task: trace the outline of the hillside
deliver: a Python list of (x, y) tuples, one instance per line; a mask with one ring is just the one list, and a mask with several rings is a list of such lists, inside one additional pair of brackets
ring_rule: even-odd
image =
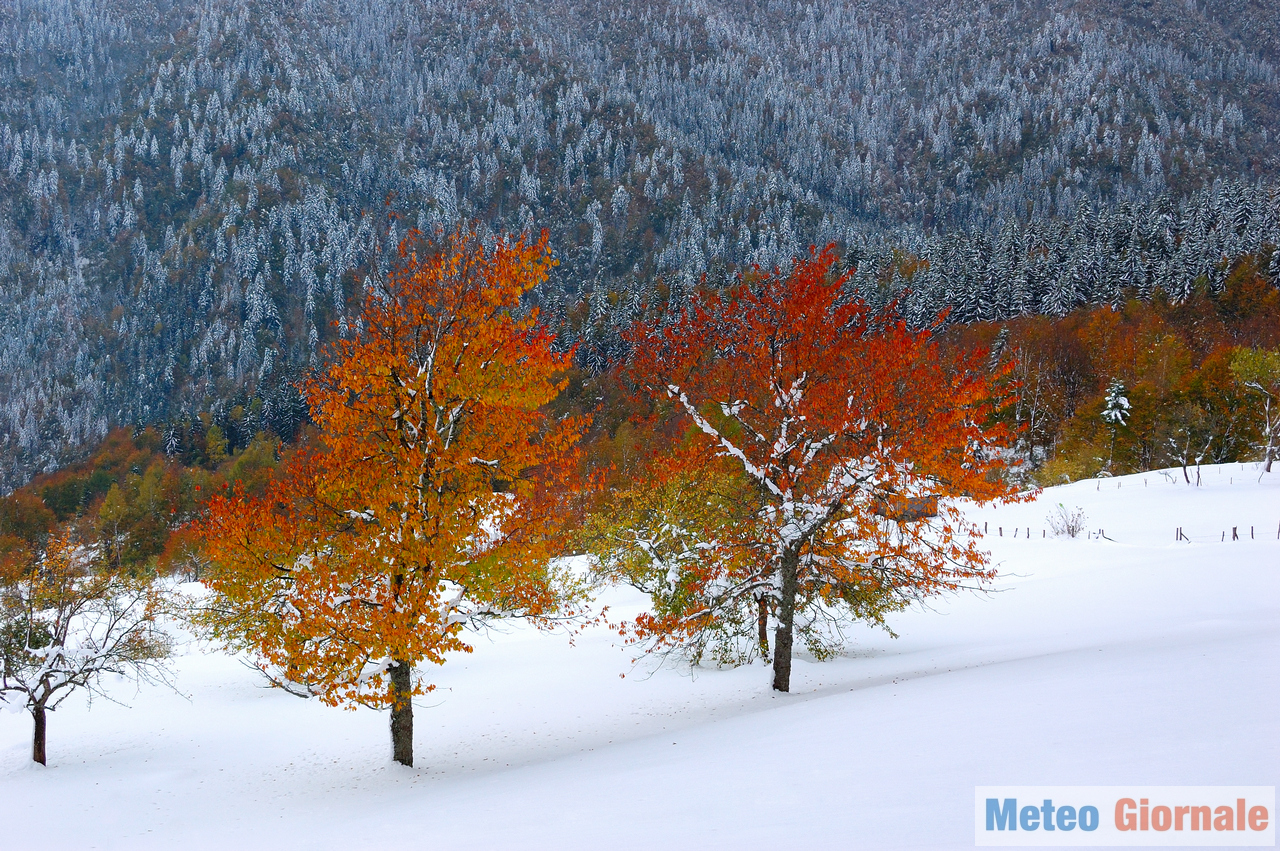
[[(234, 408), (252, 411), (251, 427), (290, 437), (305, 416), (290, 382), (313, 365), (326, 341), (356, 324), (348, 304), (410, 226), (429, 230), (474, 218), (497, 233), (547, 227), (561, 266), (538, 300), (588, 370), (626, 354), (617, 333), (645, 305), (678, 305), (689, 290), (751, 264), (783, 266), (813, 243), (838, 242), (864, 293), (884, 298), (910, 288), (912, 319), (924, 322), (951, 305), (963, 319), (993, 319), (1166, 292), (1174, 301), (1220, 285), (1235, 257), (1257, 253), (1275, 281), (1280, 202), (1275, 190), (1280, 103), (1275, 16), (1266, 3), (957, 3), (595, 3), (255, 2), (23, 0), (0, 9), (0, 491), (83, 455), (115, 425), (192, 423), (203, 413), (225, 427)], [(894, 248), (929, 261), (916, 282)]]
[[(1184, 483), (1180, 471), (1154, 472), (1047, 489), (1033, 502), (974, 512), (1002, 569), (995, 594), (954, 598), (891, 618), (898, 640), (870, 630), (855, 635), (851, 652), (825, 664), (798, 659), (792, 695), (772, 693), (765, 667), (689, 670), (636, 665), (607, 629), (590, 630), (576, 640), (518, 629), (476, 637), (473, 655), (451, 658), (433, 677), (441, 688), (419, 701), (418, 768), (406, 769), (389, 762), (385, 716), (369, 711), (342, 712), (259, 687), (250, 669), (195, 643), (177, 660), (183, 696), (121, 682), (112, 694), (132, 706), (74, 700), (50, 718), (50, 768), (28, 761), (29, 719), (21, 713), (0, 715), (0, 794), (13, 813), (4, 836), (14, 846), (103, 848), (380, 847), (393, 842), (490, 848), (774, 847), (785, 842), (812, 848), (973, 847), (973, 786), (987, 784), (1273, 784), (1279, 759), (1272, 710), (1280, 693), (1280, 671), (1274, 651), (1280, 639), (1280, 480), (1245, 464), (1204, 467), (1199, 487)], [(1085, 512), (1085, 531), (1078, 539), (1042, 537), (1046, 516), (1060, 505)], [(612, 587), (600, 595), (618, 616), (643, 604), (633, 592)], [(1191, 542), (1174, 541), (1179, 525)]]

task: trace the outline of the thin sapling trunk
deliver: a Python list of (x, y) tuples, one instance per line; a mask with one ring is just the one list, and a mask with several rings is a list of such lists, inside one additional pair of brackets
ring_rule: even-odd
[(762, 595), (758, 600), (757, 626), (759, 647), (762, 659), (767, 663), (770, 659), (769, 647), (768, 624), (769, 607), (767, 597)]

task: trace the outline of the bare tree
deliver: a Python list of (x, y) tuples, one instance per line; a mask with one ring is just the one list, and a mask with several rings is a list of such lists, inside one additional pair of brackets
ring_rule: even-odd
[(46, 765), (46, 716), (79, 687), (112, 700), (99, 686), (103, 674), (130, 676), (139, 681), (172, 684), (166, 661), (171, 649), (171, 638), (160, 628), (159, 620), (171, 607), (171, 598), (147, 577), (90, 570), (90, 552), (77, 545), (71, 532), (52, 536), (44, 552), (0, 568), (0, 702), (27, 708), (34, 720), (32, 760)]

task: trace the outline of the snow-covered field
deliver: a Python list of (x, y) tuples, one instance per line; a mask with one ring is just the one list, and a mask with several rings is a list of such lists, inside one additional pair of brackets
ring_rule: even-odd
[[(971, 847), (975, 785), (1280, 785), (1280, 476), (1237, 464), (1203, 469), (1200, 488), (1158, 472), (1047, 489), (1036, 502), (976, 511), (1002, 570), (998, 594), (952, 598), (891, 619), (901, 638), (861, 631), (846, 657), (820, 664), (798, 659), (792, 695), (773, 694), (765, 668), (652, 671), (602, 629), (568, 640), (523, 629), (478, 638), (474, 654), (452, 659), (435, 673), (439, 689), (416, 703), (416, 769), (390, 763), (386, 715), (368, 711), (344, 712), (263, 688), (240, 662), (190, 645), (176, 664), (185, 698), (159, 689), (119, 689), (130, 708), (74, 697), (49, 718), (49, 768), (29, 763), (30, 716), (0, 713), (0, 848), (405, 848), (807, 848)], [(1107, 537), (1042, 538), (1046, 515), (1059, 504), (1084, 508), (1088, 529)], [(643, 604), (635, 594), (616, 589), (607, 595), (614, 616)], [(1192, 542), (1174, 541), (1179, 526)]]

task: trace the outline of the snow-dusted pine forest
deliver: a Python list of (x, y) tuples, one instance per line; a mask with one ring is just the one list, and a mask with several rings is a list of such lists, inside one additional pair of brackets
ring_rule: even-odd
[(785, 2), (354, 2), (131, 0), (15, 0), (0, 7), (0, 491), (84, 453), (116, 424), (220, 422), (236, 407), (258, 427), (289, 436), (306, 415), (291, 381), (315, 362), (320, 345), (359, 320), (349, 312), (365, 278), (408, 230), (474, 218), (495, 231), (547, 228), (560, 265), (537, 296), (587, 369), (598, 369), (623, 352), (619, 333), (645, 305), (677, 305), (705, 276), (713, 284), (745, 265), (784, 265), (811, 245), (835, 242), (865, 296), (880, 302), (909, 288), (903, 311), (922, 324), (949, 306), (954, 320), (994, 319), (1159, 294), (1174, 301), (1224, 280), (1231, 258), (1263, 252), (1273, 282), (1280, 267), (1280, 196), (1273, 181), (1280, 163), (1280, 42), (1275, 11), (1265, 2)]

